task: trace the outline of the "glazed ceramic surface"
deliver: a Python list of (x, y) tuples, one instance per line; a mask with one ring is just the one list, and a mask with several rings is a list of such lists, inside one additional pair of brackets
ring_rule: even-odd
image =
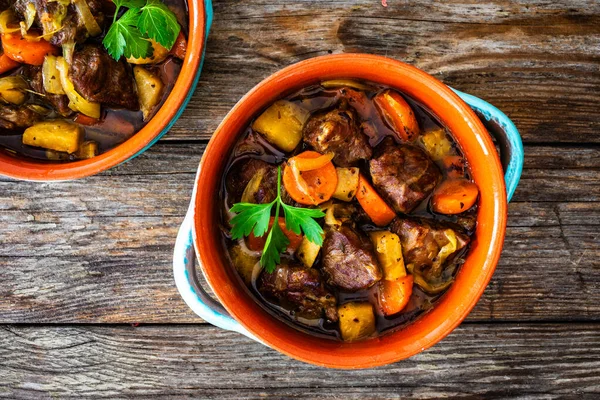
[[(446, 336), (466, 317), (481, 295), (492, 275), (501, 253), (506, 224), (507, 194), (512, 195), (518, 182), (523, 160), (522, 144), (514, 124), (499, 110), (480, 99), (452, 90), (431, 76), (409, 65), (379, 56), (348, 54), (315, 58), (291, 66), (271, 76), (251, 90), (230, 112), (216, 131), (206, 150), (199, 168), (190, 208), (179, 233), (175, 250), (174, 267), (176, 284), (187, 304), (205, 320), (218, 326), (242, 333), (297, 359), (317, 365), (338, 368), (364, 368), (386, 364), (409, 357), (431, 346)], [(275, 318), (260, 307), (245, 289), (223, 253), (218, 230), (216, 197), (226, 160), (242, 128), (248, 124), (254, 115), (273, 101), (297, 89), (325, 80), (338, 78), (364, 79), (396, 88), (430, 109), (451, 132), (469, 163), (472, 175), (480, 190), (478, 223), (472, 247), (452, 286), (432, 310), (402, 329), (360, 342), (346, 343), (317, 337), (297, 330)], [(194, 246), (203, 275), (223, 305), (210, 298), (199, 285), (194, 265)], [(505, 173), (489, 133), (496, 135), (505, 160)], [(509, 186), (505, 187), (505, 177)]]
[(188, 45), (185, 58), (174, 88), (163, 105), (153, 118), (138, 132), (128, 140), (107, 152), (90, 159), (66, 163), (53, 163), (42, 161), (29, 160), (21, 157), (14, 157), (6, 153), (0, 152), (0, 175), (22, 180), (41, 181), (69, 180), (94, 175), (135, 157), (145, 151), (166, 134), (182, 113), (191, 97), (199, 80), (204, 57), (205, 43), (212, 21), (212, 5), (211, 0), (198, 1), (194, 0), (188, 0), (189, 22), (189, 30)]

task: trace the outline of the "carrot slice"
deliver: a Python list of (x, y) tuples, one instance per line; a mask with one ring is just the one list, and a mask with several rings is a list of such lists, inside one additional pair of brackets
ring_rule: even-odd
[(443, 214), (458, 214), (472, 207), (475, 203), (478, 197), (479, 191), (475, 183), (462, 178), (460, 179), (449, 179), (442, 182), (434, 191), (432, 198), (432, 208), (435, 212)]
[[(299, 247), (304, 236), (297, 234), (290, 230), (286, 228), (285, 218), (279, 216), (278, 221), (279, 226), (283, 232), (290, 242), (287, 249), (293, 252)], [(246, 239), (246, 244), (249, 249), (253, 251), (262, 251), (264, 247), (268, 234), (266, 234), (260, 237), (255, 237), (253, 231)], [(274, 222), (274, 217), (271, 217), (269, 225), (269, 228), (271, 228)]]
[(0, 74), (3, 74), (19, 66), (20, 64), (19, 62), (15, 61), (9, 57), (5, 54), (1, 54), (3, 55), (0, 55)]
[(86, 115), (81, 113), (78, 113), (74, 119), (74, 122), (78, 123), (82, 125), (91, 126), (99, 123), (101, 121), (100, 120)]
[(455, 155), (451, 155), (443, 158), (442, 162), (445, 170), (449, 178), (460, 178), (464, 177), (465, 167), (465, 161), (463, 157)]
[(387, 90), (378, 94), (374, 97), (374, 101), (385, 119), (403, 141), (413, 141), (420, 133), (420, 129), (414, 112), (410, 106), (399, 93)]
[(328, 165), (333, 158), (335, 154), (331, 152), (324, 155), (321, 155), (315, 158), (299, 157), (292, 157), (288, 162), (291, 167), (296, 167), (299, 172), (309, 171), (325, 167), (327, 165)]
[(406, 307), (412, 294), (413, 284), (413, 275), (408, 275), (404, 277), (394, 281), (386, 280), (380, 281), (379, 286), (379, 302), (383, 312), (387, 316), (395, 314), (399, 312)]
[(43, 65), (44, 57), (49, 54), (57, 55), (59, 53), (59, 49), (43, 39), (39, 39), (38, 35), (32, 33), (24, 37), (19, 33), (4, 33), (1, 38), (3, 48), (6, 56), (17, 62), (33, 65)]
[(376, 191), (364, 177), (361, 173), (359, 180), (358, 189), (356, 193), (356, 198), (361, 206), (374, 223), (379, 226), (384, 226), (390, 223), (395, 218), (396, 214), (392, 208), (382, 199)]
[[(335, 191), (337, 184), (337, 175), (335, 167), (331, 161), (326, 160), (330, 155), (324, 156), (317, 152), (313, 151), (306, 151), (290, 159), (285, 167), (283, 175), (283, 183), (286, 190), (295, 201), (301, 204), (310, 205), (317, 205), (329, 200)], [(316, 166), (321, 165), (320, 167), (303, 171), (298, 168), (298, 164), (304, 168), (312, 168)], [(314, 164), (307, 162), (309, 160), (314, 160)]]
[(187, 41), (183, 33), (180, 31), (178, 36), (170, 52), (172, 54), (176, 57), (182, 60), (185, 58), (187, 46)]

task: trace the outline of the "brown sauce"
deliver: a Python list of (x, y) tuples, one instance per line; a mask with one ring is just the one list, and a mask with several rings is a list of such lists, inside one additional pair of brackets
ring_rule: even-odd
[[(384, 316), (377, 306), (377, 284), (369, 289), (356, 292), (345, 292), (337, 288), (329, 287), (336, 296), (338, 305), (351, 301), (368, 301), (375, 306), (376, 330), (378, 334), (400, 329), (430, 310), (446, 291), (433, 295), (427, 293), (415, 284), (408, 305), (399, 313), (389, 317)], [(255, 268), (251, 285), (245, 285), (259, 305), (274, 316), (297, 329), (316, 335), (336, 340), (342, 340), (336, 323), (331, 323), (322, 318), (312, 320), (299, 317), (261, 294), (256, 285), (261, 268), (258, 263)], [(259, 134), (247, 127), (240, 136), (230, 156), (224, 176), (237, 164), (251, 158), (255, 158), (274, 164), (280, 164), (288, 158), (307, 149), (307, 145), (302, 142), (292, 154), (285, 154), (270, 144)], [(369, 100), (364, 107), (355, 108), (362, 122), (373, 127), (367, 133), (371, 146), (375, 147), (387, 136), (393, 136), (397, 141), (397, 136), (380, 116), (372, 100), (376, 94), (388, 88), (381, 85), (365, 82), (373, 90), (364, 90)], [(341, 91), (350, 90), (346, 88), (325, 88), (320, 85), (313, 85), (289, 95), (285, 99), (300, 105), (312, 113), (332, 107), (339, 100)], [(462, 153), (450, 135), (433, 113), (413, 99), (403, 95), (414, 111), (422, 131), (426, 131), (442, 128), (452, 143), (458, 156)], [(459, 222), (459, 218), (476, 218), (477, 205), (456, 217), (434, 213), (428, 206), (430, 198), (426, 198), (409, 216), (424, 217), (435, 221), (455, 223)], [(232, 204), (223, 179), (220, 195), (222, 202), (221, 220), (223, 227), (223, 244), (228, 251), (239, 242), (231, 240), (228, 233), (228, 211)], [(444, 269), (444, 276), (452, 280), (465, 258), (469, 245), (455, 254)], [(387, 228), (377, 227), (371, 224), (358, 224), (358, 228), (365, 232)], [(368, 174), (367, 164), (363, 161), (359, 166), (362, 172)], [(293, 260), (294, 254), (282, 254), (282, 259)], [(474, 225), (465, 231), (470, 236), (474, 230)], [(315, 262), (316, 269), (320, 267), (320, 254)], [(468, 166), (465, 165), (465, 178), (469, 178)], [(438, 166), (443, 170), (442, 165), (438, 162)]]
[[(84, 130), (84, 141), (89, 140), (95, 141), (98, 145), (98, 154), (104, 153), (116, 147), (129, 139), (145, 126), (147, 122), (143, 120), (142, 110), (134, 111), (124, 109), (107, 107), (103, 105), (101, 119), (94, 125), (80, 125)], [(60, 161), (52, 160), (48, 158), (46, 149), (22, 144), (23, 129), (9, 132), (0, 128), (0, 151), (7, 152), (14, 156), (54, 162), (76, 161), (73, 155), (69, 155), (70, 160)], [(169, 55), (165, 60), (159, 63), (144, 66), (148, 69), (158, 74), (165, 86), (159, 104), (154, 109), (152, 116), (160, 109), (173, 89), (182, 67), (182, 61)], [(182, 29), (183, 36), (188, 37), (188, 9), (186, 0), (162, 0), (174, 12)], [(75, 112), (72, 117), (64, 118), (54, 111), (51, 105), (47, 103), (38, 95), (31, 93), (24, 104), (39, 104), (52, 110), (43, 120), (49, 120), (57, 118), (71, 120), (76, 116)], [(87, 39), (85, 43), (95, 43), (100, 44), (108, 28), (108, 25), (101, 36)], [(1, 76), (5, 76), (22, 74), (22, 68), (18, 68)], [(112, 22), (113, 15), (107, 15), (106, 19)]]

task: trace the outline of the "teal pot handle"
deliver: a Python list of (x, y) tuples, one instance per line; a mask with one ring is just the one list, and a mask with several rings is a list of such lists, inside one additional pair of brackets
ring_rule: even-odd
[[(235, 331), (260, 342), (240, 324), (230, 316), (223, 306), (207, 294), (200, 284), (196, 276), (195, 257), (192, 232), (193, 226), (193, 210), (191, 204), (188, 212), (180, 228), (175, 245), (173, 264), (175, 282), (180, 293), (185, 302), (196, 314), (209, 323), (226, 330)], [(523, 149), (520, 136), (515, 126), (509, 118), (497, 108), (478, 98), (461, 92), (454, 91), (474, 110), (500, 146), (502, 163), (504, 168), (508, 199), (512, 197), (520, 177), (523, 164)], [(195, 199), (195, 191), (191, 198)]]
[(238, 332), (256, 340), (248, 331), (229, 315), (222, 305), (212, 298), (202, 287), (196, 276), (195, 259), (195, 250), (193, 244), (193, 212), (191, 206), (179, 230), (175, 245), (173, 261), (173, 268), (175, 281), (177, 288), (186, 304), (199, 316), (207, 322), (222, 329)]
[(500, 149), (500, 156), (505, 175), (505, 181), (508, 201), (510, 201), (516, 189), (521, 176), (524, 160), (524, 151), (521, 137), (514, 123), (499, 109), (485, 101), (475, 96), (452, 89), (473, 109), (484, 124), (486, 128), (496, 141)]

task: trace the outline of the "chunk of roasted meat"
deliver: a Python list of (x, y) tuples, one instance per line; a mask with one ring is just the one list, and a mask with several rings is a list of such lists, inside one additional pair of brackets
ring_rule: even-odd
[(316, 114), (310, 117), (303, 130), (303, 138), (305, 142), (321, 153), (334, 152), (335, 156), (332, 161), (336, 166), (345, 167), (355, 165), (360, 159), (369, 159), (372, 154), (372, 149), (368, 143), (368, 139), (361, 130), (356, 112), (346, 104), (348, 102), (342, 101), (336, 108), (330, 111)]
[[(13, 8), (22, 21), (25, 19), (28, 5), (33, 4), (36, 11), (34, 25), (42, 29), (44, 35), (52, 35), (49, 41), (53, 44), (57, 46), (70, 42), (77, 43), (82, 43), (88, 38), (88, 33), (82, 18), (76, 10), (74, 5), (54, 0), (15, 0)], [(105, 20), (104, 7), (107, 2), (100, 0), (86, 0), (89, 9), (97, 23), (102, 28)]]
[[(227, 174), (226, 183), (226, 187), (229, 197), (228, 202), (230, 206), (238, 202), (247, 202), (259, 204), (269, 203), (274, 200), (277, 195), (277, 166), (258, 159), (252, 158), (236, 163)], [(282, 185), (282, 199), (287, 204), (295, 204)]]
[(69, 101), (68, 97), (65, 95), (59, 95), (51, 94), (46, 92), (43, 85), (42, 68), (41, 66), (36, 66), (24, 65), (23, 70), (24, 75), (29, 81), (29, 83), (33, 91), (42, 95), (44, 99), (48, 101), (62, 116), (68, 116), (74, 112), (68, 107)]
[(258, 290), (265, 296), (278, 300), (281, 306), (293, 312), (298, 316), (310, 319), (325, 317), (329, 321), (334, 322), (338, 320), (335, 295), (326, 289), (318, 270), (296, 265), (279, 265), (273, 273), (262, 272), (258, 282)]
[(69, 71), (69, 76), (73, 82), (75, 88), (87, 101), (102, 103), (106, 105), (126, 108), (132, 110), (139, 110), (139, 105), (134, 84), (133, 74), (130, 66), (124, 60), (116, 61), (103, 49), (98, 45), (85, 45), (82, 49), (74, 53), (72, 66)]
[(0, 128), (11, 131), (11, 130), (15, 130), (27, 128), (42, 119), (41, 115), (26, 106), (22, 106), (18, 107), (4, 104), (0, 104)]
[(400, 238), (404, 260), (409, 270), (416, 270), (420, 273), (429, 281), (437, 281), (441, 276), (445, 261), (450, 259), (454, 254), (466, 246), (469, 242), (470, 238), (451, 227), (441, 225), (421, 219), (396, 218), (391, 224), (391, 231), (397, 234)]
[(322, 254), (323, 271), (327, 277), (327, 283), (348, 291), (357, 291), (371, 287), (382, 278), (382, 273), (376, 257), (372, 243), (364, 234), (354, 229), (348, 225), (344, 224), (338, 228), (328, 228), (325, 235)]
[(419, 205), (433, 190), (442, 178), (441, 172), (431, 159), (419, 148), (409, 145), (396, 145), (391, 138), (386, 138), (375, 150), (375, 156), (369, 161), (370, 172), (374, 186), (386, 201), (397, 211), (403, 213), (409, 213)]

